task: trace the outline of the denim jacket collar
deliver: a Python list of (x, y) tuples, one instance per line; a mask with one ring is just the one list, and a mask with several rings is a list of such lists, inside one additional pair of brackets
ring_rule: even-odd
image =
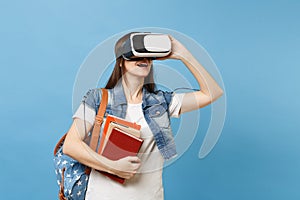
[(127, 100), (124, 92), (122, 83), (121, 78), (116, 85), (112, 90), (113, 91), (112, 94), (113, 94), (114, 104), (118, 106), (119, 105), (126, 104), (127, 102)]

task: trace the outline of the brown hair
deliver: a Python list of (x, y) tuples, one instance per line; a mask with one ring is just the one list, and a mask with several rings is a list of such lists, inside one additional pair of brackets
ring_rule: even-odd
[[(107, 89), (112, 89), (118, 82), (122, 76), (123, 74), (123, 67), (121, 67), (119, 66), (124, 66), (124, 59), (122, 56), (118, 58), (116, 58), (116, 62), (112, 73), (105, 87)], [(147, 90), (149, 92), (154, 93), (156, 89), (156, 86), (154, 82), (153, 70), (153, 66), (152, 65), (149, 73), (147, 77), (145, 77), (144, 82), (144, 86)], [(116, 56), (117, 54), (117, 53), (122, 44), (126, 41), (133, 32), (132, 32), (125, 35), (118, 40), (115, 45), (115, 49), (114, 50)]]

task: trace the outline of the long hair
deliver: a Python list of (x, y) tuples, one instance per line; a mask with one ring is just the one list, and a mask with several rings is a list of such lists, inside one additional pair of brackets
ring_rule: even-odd
[[(124, 72), (123, 73), (123, 68), (125, 61), (123, 57), (122, 56), (118, 58), (116, 58), (116, 62), (112, 73), (105, 87), (107, 89), (112, 89), (118, 82), (121, 78)], [(155, 83), (154, 82), (153, 67), (152, 65), (149, 73), (147, 77), (146, 76), (144, 80), (144, 84), (145, 90), (146, 88), (148, 92), (155, 93), (156, 87)], [(128, 33), (122, 37), (116, 42), (114, 52), (115, 50), (115, 55), (117, 55), (117, 53), (122, 44), (129, 38), (132, 33)]]

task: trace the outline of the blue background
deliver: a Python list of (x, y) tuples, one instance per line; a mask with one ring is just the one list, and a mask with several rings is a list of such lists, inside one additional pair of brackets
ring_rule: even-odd
[[(300, 130), (299, 126), (300, 112), (299, 94), (300, 86), (298, 78), (300, 73), (300, 4), (298, 0), (280, 1), (151, 1), (76, 1), (64, 0), (40, 1), (36, 0), (20, 1), (5, 1), (1, 0), (0, 5), (0, 35), (1, 97), (0, 102), (1, 138), (0, 142), (1, 176), (0, 187), (1, 199), (56, 199), (58, 189), (52, 163), (52, 150), (57, 140), (68, 128), (71, 123), (73, 85), (80, 65), (91, 50), (99, 43), (112, 35), (132, 28), (153, 26), (173, 29), (192, 37), (206, 49), (217, 65), (225, 83), (227, 102), (227, 112), (225, 125), (219, 141), (209, 156), (202, 160), (198, 159), (199, 148), (203, 139), (203, 134), (199, 133), (188, 151), (177, 161), (165, 169), (164, 174), (165, 196), (167, 200), (184, 199), (227, 200), (265, 200), (300, 199)], [(203, 109), (204, 117), (209, 110), (209, 106)]]

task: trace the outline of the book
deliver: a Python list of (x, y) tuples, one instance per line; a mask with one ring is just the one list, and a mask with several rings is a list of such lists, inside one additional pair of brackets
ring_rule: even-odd
[(121, 124), (119, 124), (113, 121), (112, 120), (109, 124), (108, 128), (104, 137), (100, 138), (103, 140), (102, 143), (101, 147), (98, 148), (100, 148), (99, 153), (102, 154), (103, 150), (103, 148), (106, 144), (111, 133), (114, 128), (117, 128), (121, 130), (127, 132), (125, 133), (130, 133), (130, 134), (139, 138), (141, 133), (140, 134), (140, 130), (135, 129), (131, 127), (126, 126)]
[(108, 131), (109, 125), (110, 127), (111, 122), (132, 128), (138, 130), (140, 130), (141, 126), (136, 123), (133, 123), (118, 117), (111, 115), (108, 114), (106, 118), (106, 120), (103, 129), (102, 136), (100, 142), (99, 149), (98, 147), (98, 152), (100, 155), (103, 151), (104, 143), (105, 143), (106, 135)]
[[(104, 145), (102, 155), (107, 158), (113, 160), (118, 160), (125, 157), (130, 156), (136, 156), (139, 151), (141, 146), (144, 140), (124, 131), (116, 127), (112, 128), (112, 129), (105, 146)], [(102, 172), (101, 173), (118, 182), (122, 184), (124, 183), (125, 179), (109, 173), (100, 171)]]
[[(121, 118), (111, 115), (107, 115), (106, 120), (104, 125), (99, 147), (97, 152), (102, 155), (112, 160), (117, 160), (124, 157), (129, 156), (134, 156), (138, 153), (143, 141), (140, 137), (140, 130), (141, 126), (136, 123), (133, 123)], [(122, 184), (125, 182), (125, 179), (112, 174), (105, 172), (99, 171), (104, 175)]]

